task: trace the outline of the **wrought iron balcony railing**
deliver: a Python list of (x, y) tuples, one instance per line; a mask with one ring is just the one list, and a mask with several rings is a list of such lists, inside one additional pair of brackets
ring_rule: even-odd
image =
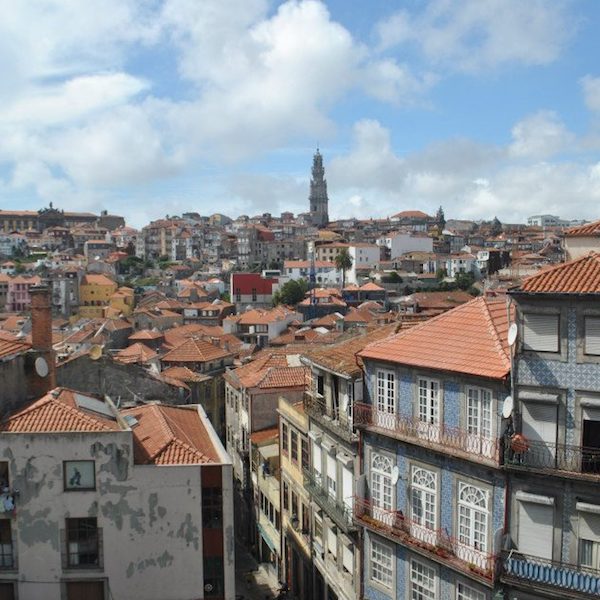
[(376, 429), (397, 438), (414, 442), (433, 448), (437, 447), (444, 451), (455, 451), (468, 458), (471, 457), (477, 460), (486, 459), (498, 463), (500, 446), (498, 438), (471, 433), (461, 428), (449, 427), (442, 424), (433, 424), (422, 421), (417, 418), (378, 410), (371, 405), (360, 403), (354, 405), (354, 422), (357, 427), (367, 427)]
[(336, 498), (333, 498), (323, 486), (320, 477), (316, 474), (306, 469), (303, 470), (304, 480), (304, 485), (311, 496), (319, 505), (332, 519), (335, 523), (347, 533), (355, 528), (353, 517), (353, 506), (340, 501)]
[(600, 476), (600, 448), (593, 448), (562, 444), (553, 444), (537, 441), (530, 441), (520, 435), (518, 441), (515, 436), (505, 439), (504, 463), (514, 468), (527, 469), (570, 474), (578, 474), (592, 478)]
[(344, 440), (351, 443), (358, 441), (358, 436), (354, 430), (353, 423), (351, 416), (344, 412), (332, 407), (328, 407), (324, 398), (320, 396), (315, 396), (311, 394), (304, 394), (304, 406), (307, 413), (325, 427)]
[(459, 571), (467, 573), (472, 577), (478, 577), (487, 581), (493, 580), (496, 574), (497, 556), (467, 543), (463, 540), (450, 536), (446, 530), (429, 528), (420, 523), (410, 520), (399, 511), (380, 508), (370, 501), (362, 498), (355, 498), (355, 520), (368, 528), (372, 529), (394, 541), (414, 548), (430, 555), (433, 559)]
[(525, 555), (513, 550), (503, 553), (501, 562), (502, 580), (518, 580), (536, 586), (544, 586), (558, 590), (567, 590), (589, 595), (600, 595), (600, 570), (588, 568), (561, 562)]

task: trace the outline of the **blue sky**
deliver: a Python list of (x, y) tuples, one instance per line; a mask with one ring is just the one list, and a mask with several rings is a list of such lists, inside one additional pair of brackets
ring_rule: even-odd
[(522, 222), (530, 214), (550, 212), (566, 218), (599, 218), (600, 194), (600, 3), (595, 0), (372, 0), (368, 2), (235, 0), (106, 0), (100, 4), (74, 0), (33, 0), (9, 5), (0, 24), (0, 209), (36, 209), (51, 202), (64, 209), (120, 212), (136, 227), (166, 214), (223, 212), (231, 215), (306, 210), (311, 159), (317, 142), (324, 154), (332, 216), (381, 217), (409, 208), (433, 212), (442, 204), (448, 217)]

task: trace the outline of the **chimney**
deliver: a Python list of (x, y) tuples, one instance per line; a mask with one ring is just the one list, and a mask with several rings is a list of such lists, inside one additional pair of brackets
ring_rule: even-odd
[(29, 292), (31, 300), (32, 342), (32, 349), (31, 353), (32, 367), (28, 374), (28, 395), (32, 398), (39, 398), (55, 387), (56, 387), (55, 358), (52, 346), (52, 318), (49, 286), (42, 284), (30, 288)]

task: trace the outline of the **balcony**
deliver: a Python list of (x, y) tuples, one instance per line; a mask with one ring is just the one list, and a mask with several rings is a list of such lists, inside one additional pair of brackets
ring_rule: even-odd
[(401, 544), (426, 557), (444, 565), (456, 571), (467, 574), (471, 578), (489, 586), (496, 578), (496, 570), (497, 556), (480, 550), (462, 542), (457, 538), (450, 537), (446, 530), (438, 529), (430, 529), (405, 517), (401, 511), (391, 510), (380, 508), (374, 505), (368, 500), (360, 498), (355, 498), (355, 505), (354, 516), (356, 522), (396, 543)]
[(375, 409), (372, 405), (357, 403), (354, 407), (354, 423), (356, 427), (360, 427), (392, 437), (399, 440), (424, 446), (436, 451), (455, 456), (459, 458), (495, 466), (499, 464), (499, 454), (500, 444), (498, 438), (485, 436), (469, 433), (463, 429), (433, 424), (421, 421), (416, 417), (400, 415)]
[(501, 580), (506, 583), (516, 583), (547, 591), (553, 590), (559, 593), (561, 598), (567, 597), (572, 598), (586, 597), (600, 595), (600, 571), (595, 569), (579, 567), (571, 564), (521, 554), (513, 550), (503, 553), (501, 563)]
[(314, 396), (310, 394), (304, 394), (304, 406), (307, 414), (333, 433), (348, 443), (353, 443), (358, 441), (358, 436), (353, 430), (353, 426), (351, 418), (345, 413), (340, 413), (339, 409), (328, 409), (324, 398), (320, 396)]
[(316, 477), (311, 471), (303, 470), (305, 488), (325, 513), (346, 533), (356, 530), (356, 527), (353, 521), (352, 508), (332, 497), (321, 484), (320, 478)]
[(528, 440), (520, 436), (518, 440), (514, 437), (505, 439), (505, 449), (504, 462), (510, 469), (539, 471), (547, 474), (585, 480), (596, 481), (600, 480), (600, 448), (590, 448), (561, 444), (552, 444)]

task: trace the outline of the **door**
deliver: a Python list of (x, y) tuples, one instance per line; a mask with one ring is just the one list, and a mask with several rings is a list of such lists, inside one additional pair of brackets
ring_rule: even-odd
[(582, 433), (582, 447), (581, 470), (587, 473), (600, 473), (600, 409), (594, 408), (586, 408), (583, 410)]
[(439, 382), (433, 380), (423, 379), (419, 379), (418, 402), (418, 433), (420, 438), (430, 441), (439, 442), (441, 437), (440, 418), (440, 387)]
[(557, 415), (557, 405), (544, 403), (524, 402), (522, 406), (522, 433), (530, 443), (530, 448), (524, 455), (524, 460), (527, 465), (542, 468), (556, 468)]
[(495, 445), (491, 439), (492, 429), (492, 425), (491, 394), (489, 390), (477, 388), (468, 388), (467, 393), (467, 445), (466, 450), (471, 453), (480, 454), (491, 459), (495, 454)]
[(387, 371), (377, 371), (377, 378), (376, 401), (376, 413), (373, 421), (375, 425), (387, 429), (395, 429), (395, 377), (394, 373)]
[(14, 587), (14, 583), (2, 582), (0, 585), (0, 600), (15, 600)]
[(75, 582), (66, 582), (67, 600), (104, 600), (104, 582), (100, 581), (79, 581)]
[(518, 506), (518, 549), (522, 554), (552, 560), (553, 536), (553, 519), (554, 509), (552, 505), (541, 504), (532, 502), (523, 501), (519, 501)]

